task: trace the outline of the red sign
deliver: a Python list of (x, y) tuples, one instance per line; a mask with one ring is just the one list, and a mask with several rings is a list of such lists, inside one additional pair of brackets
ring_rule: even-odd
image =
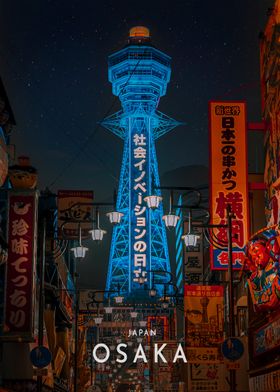
[(10, 193), (9, 198), (9, 212), (8, 241), (9, 247), (6, 273), (5, 314), (4, 333), (6, 335), (25, 338), (32, 341), (34, 329), (33, 317), (34, 313), (35, 291), (35, 287), (34, 280), (36, 271), (35, 268), (35, 258), (37, 245), (36, 240), (37, 200), (37, 194), (34, 192), (30, 193)]
[(213, 270), (226, 270), (228, 267), (228, 244), (226, 212), (228, 205), (234, 215), (232, 221), (232, 241), (233, 247), (232, 251), (233, 265), (233, 269), (241, 269), (245, 256), (244, 250), (248, 236), (248, 224), (249, 220), (248, 203), (247, 149), (246, 110), (246, 106), (244, 102), (237, 102), (218, 101), (209, 103), (210, 129), (210, 201), (211, 223), (217, 225), (221, 225), (221, 227), (213, 229), (213, 236), (219, 244), (212, 243), (210, 252), (211, 262), (211, 266)]

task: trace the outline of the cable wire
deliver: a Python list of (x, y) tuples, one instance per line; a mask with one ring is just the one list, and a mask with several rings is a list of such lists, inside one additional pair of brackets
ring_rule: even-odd
[[(100, 123), (98, 123), (91, 133), (85, 138), (85, 140), (79, 150), (69, 161), (65, 166), (57, 175), (54, 179), (48, 186), (49, 189), (60, 179), (65, 172), (67, 170), (70, 168), (80, 155), (81, 153), (85, 151), (88, 145), (89, 140), (93, 138), (100, 127)], [(128, 78), (118, 95), (118, 96), (115, 96), (112, 103), (108, 109), (103, 116), (101, 122), (102, 123), (112, 110), (120, 94), (122, 93), (128, 84), (131, 78), (135, 72), (139, 64), (142, 59), (140, 58), (136, 64), (134, 68)], [(144, 52), (147, 50), (145, 48)]]

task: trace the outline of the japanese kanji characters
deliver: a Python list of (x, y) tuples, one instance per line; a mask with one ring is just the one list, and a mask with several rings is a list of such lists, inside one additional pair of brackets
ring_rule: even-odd
[[(227, 210), (228, 206), (233, 214), (232, 221), (232, 239), (233, 251), (232, 256), (234, 268), (240, 268), (244, 259), (244, 250), (248, 233), (248, 219), (247, 202), (248, 204), (246, 145), (246, 128), (245, 105), (243, 102), (210, 102), (211, 129), (210, 127), (211, 135), (210, 143), (211, 153), (211, 170), (212, 174), (211, 181), (211, 212), (213, 224), (223, 226), (213, 230), (216, 241), (226, 248), (228, 243)], [(213, 254), (211, 257), (212, 267), (215, 269), (226, 269), (228, 264), (228, 259), (227, 252), (213, 245)]]
[(6, 307), (5, 314), (5, 332), (22, 333), (32, 333), (33, 324), (31, 322), (32, 318), (33, 290), (33, 279), (34, 255), (33, 253), (35, 245), (33, 241), (34, 233), (35, 199), (37, 200), (34, 194), (32, 195), (10, 195), (9, 224), (9, 249), (7, 267)]
[(147, 272), (145, 271), (147, 264), (147, 245), (146, 238), (147, 232), (146, 225), (147, 221), (146, 214), (146, 207), (143, 203), (143, 197), (147, 192), (147, 170), (146, 166), (147, 148), (147, 138), (144, 133), (135, 133), (132, 137), (132, 143), (133, 151), (132, 155), (133, 159), (132, 163), (134, 168), (132, 181), (133, 183), (133, 190), (137, 192), (136, 203), (132, 207), (134, 218), (135, 226), (133, 226), (133, 244), (132, 248), (133, 252), (133, 263), (134, 267), (133, 272), (133, 281), (136, 282), (143, 281), (147, 281)]

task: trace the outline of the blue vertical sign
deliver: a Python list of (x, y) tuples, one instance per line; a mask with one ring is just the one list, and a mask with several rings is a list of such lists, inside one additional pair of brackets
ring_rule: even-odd
[(143, 117), (134, 117), (130, 119), (131, 129), (130, 128), (131, 142), (130, 150), (131, 158), (130, 178), (131, 185), (130, 190), (131, 210), (131, 258), (132, 262), (131, 269), (131, 282), (134, 287), (136, 282), (139, 288), (139, 283), (143, 283), (147, 282), (147, 268), (150, 264), (149, 239), (148, 234), (149, 220), (149, 216), (146, 204), (143, 199), (148, 195), (150, 186), (149, 181), (149, 168), (148, 164), (150, 157), (150, 145), (148, 127), (148, 119)]

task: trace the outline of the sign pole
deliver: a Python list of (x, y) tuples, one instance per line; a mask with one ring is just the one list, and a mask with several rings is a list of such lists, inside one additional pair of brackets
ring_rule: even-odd
[(79, 346), (78, 342), (79, 334), (78, 326), (79, 308), (79, 291), (77, 288), (77, 280), (76, 282), (76, 295), (75, 314), (75, 344), (74, 363), (74, 392), (78, 392), (78, 352)]
[[(38, 323), (38, 347), (43, 346), (44, 328), (44, 308), (45, 304), (44, 291), (44, 285), (45, 263), (45, 251), (46, 229), (46, 217), (43, 218), (42, 236), (41, 241), (40, 270), (39, 268), (40, 273), (40, 277), (39, 298)], [(37, 391), (40, 392), (42, 391), (42, 375), (38, 375), (37, 378)]]
[[(235, 337), (235, 330), (234, 309), (234, 298), (233, 275), (233, 270), (232, 247), (232, 219), (233, 215), (231, 211), (230, 204), (227, 207), (227, 214), (228, 236), (228, 268), (229, 290), (229, 333), (230, 337)], [(236, 373), (235, 369), (230, 369), (230, 392), (236, 392)]]

